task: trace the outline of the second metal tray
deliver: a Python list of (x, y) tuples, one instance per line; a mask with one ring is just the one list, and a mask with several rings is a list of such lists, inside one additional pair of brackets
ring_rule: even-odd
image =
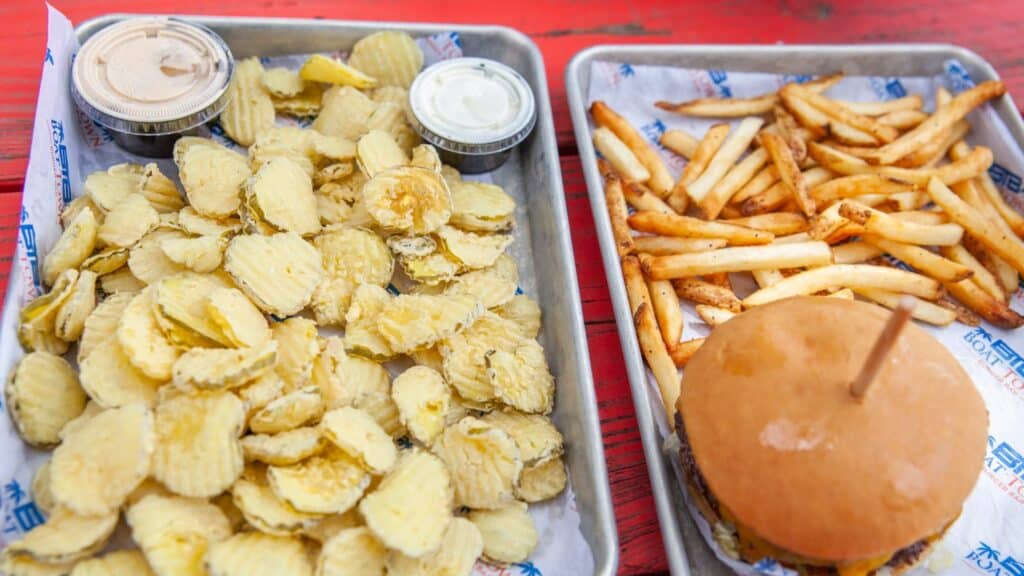
[[(597, 168), (588, 112), (591, 63), (600, 61), (644, 65), (782, 74), (825, 74), (840, 72), (853, 76), (937, 76), (943, 74), (943, 62), (957, 58), (976, 82), (999, 79), (997, 73), (989, 63), (970, 50), (948, 44), (884, 44), (851, 46), (797, 45), (791, 46), (725, 45), (598, 45), (579, 52), (570, 62), (566, 71), (566, 88), (580, 157), (587, 185), (639, 425), (667, 556), (672, 574), (685, 575), (730, 574), (705, 544), (687, 511), (669, 460), (663, 453), (652, 407), (661, 402), (653, 403), (646, 380), (646, 368), (638, 345), (604, 198), (602, 179)], [(1024, 124), (1011, 98), (1007, 95), (991, 103), (1018, 145), (1024, 146)]]

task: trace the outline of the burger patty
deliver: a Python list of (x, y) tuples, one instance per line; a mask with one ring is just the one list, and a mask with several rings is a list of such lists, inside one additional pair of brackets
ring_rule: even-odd
[[(721, 516), (719, 503), (711, 492), (696, 463), (685, 429), (678, 413), (676, 419), (676, 431), (681, 443), (680, 452), (681, 464), (691, 484), (717, 515)], [(918, 561), (920, 557), (929, 547), (928, 537), (922, 539), (897, 551), (884, 566), (894, 569), (912, 565)], [(836, 567), (814, 566), (813, 573), (817, 575), (838, 574)]]

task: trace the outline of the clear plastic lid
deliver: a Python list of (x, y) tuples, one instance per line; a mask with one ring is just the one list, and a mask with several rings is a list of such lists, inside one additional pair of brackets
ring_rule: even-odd
[(460, 58), (441, 62), (426, 69), (417, 77), (410, 89), (410, 103), (414, 125), (424, 140), (441, 148), (467, 154), (484, 154), (508, 149), (524, 140), (533, 128), (536, 120), (536, 108), (533, 93), (529, 84), (519, 73), (504, 64), (483, 58)]
[(204, 26), (169, 17), (141, 17), (127, 19), (104, 29), (88, 39), (78, 52), (72, 68), (72, 91), (77, 105), (98, 123), (118, 131), (135, 134), (164, 134), (184, 131), (204, 123), (221, 112), (226, 104), (228, 87), (233, 71), (233, 60), (230, 50), (220, 37)]

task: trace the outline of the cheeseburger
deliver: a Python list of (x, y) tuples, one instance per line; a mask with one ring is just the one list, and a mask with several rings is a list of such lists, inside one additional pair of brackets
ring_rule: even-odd
[(986, 449), (988, 415), (982, 400), (957, 360), (936, 340), (916, 325), (905, 326), (863, 397), (855, 397), (849, 389), (891, 313), (872, 304), (831, 298), (799, 297), (753, 309), (717, 327), (687, 365), (677, 405), (677, 426), (688, 490), (724, 551), (750, 564), (768, 556), (803, 574), (867, 576), (881, 570), (896, 575), (913, 566), (956, 520), (979, 475)]

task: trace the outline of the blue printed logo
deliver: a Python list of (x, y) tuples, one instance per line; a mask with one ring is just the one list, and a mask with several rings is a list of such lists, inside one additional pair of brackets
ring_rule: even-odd
[(975, 356), (977, 362), (1008, 390), (1013, 394), (1024, 397), (1024, 358), (1011, 346), (1003, 340), (995, 337), (983, 327), (979, 326), (964, 335), (963, 341)]
[(635, 71), (631, 64), (626, 63), (622, 63), (618, 68), (619, 73), (622, 77), (626, 78), (635, 76)]
[(995, 576), (1024, 576), (1024, 562), (1008, 554), (1003, 554), (998, 550), (983, 541), (979, 541), (977, 546), (966, 555), (963, 560), (971, 567), (983, 573)]
[(955, 94), (974, 87), (975, 84), (970, 75), (960, 62), (956, 60), (947, 60), (944, 64), (945, 74), (950, 90)]
[(641, 130), (648, 139), (657, 144), (666, 130), (665, 124), (659, 119), (653, 119), (655, 120), (641, 126)]
[(1024, 505), (1024, 453), (1005, 441), (999, 441), (993, 436), (988, 436), (988, 451), (984, 460), (984, 472), (996, 485), (1012, 499)]
[(786, 569), (773, 559), (769, 558), (763, 558), (752, 565), (754, 570), (760, 574), (763, 574), (767, 576), (788, 576), (793, 574), (793, 572)]
[(23, 209), (21, 215), (21, 222), (19, 226), (19, 240), (23, 244), (25, 256), (28, 262), (32, 277), (32, 284), (36, 292), (34, 293), (40, 293), (41, 289), (41, 281), (39, 269), (39, 256), (34, 226), (28, 222), (28, 215), (27, 211)]
[(44, 59), (44, 63), (49, 63), (47, 64), (53, 65), (55, 64), (53, 56), (51, 49), (47, 46), (45, 53)]
[(788, 74), (783, 76), (783, 83), (785, 84), (794, 83), (799, 84), (803, 84), (811, 80), (812, 76), (804, 74)]
[(3, 487), (3, 492), (0, 502), (3, 512), (3, 534), (15, 534), (24, 533), (45, 522), (45, 518), (36, 504), (27, 498), (26, 492), (16, 480), (12, 480)]
[(1022, 180), (1021, 176), (1013, 172), (1004, 166), (994, 162), (989, 168), (988, 172), (994, 183), (1016, 194), (1021, 193), (1024, 189), (1022, 186)]
[(69, 173), (69, 162), (67, 148), (64, 143), (65, 139), (63, 123), (59, 120), (51, 119), (51, 151), (54, 167), (54, 174), (56, 187), (59, 192), (59, 198), (58, 207), (68, 204), (72, 201), (71, 185)]
[(895, 77), (871, 77), (870, 82), (872, 89), (875, 93), (876, 97), (880, 99), (887, 100), (899, 98), (906, 96), (907, 92), (901, 81)]
[(708, 70), (707, 72), (710, 79), (718, 96), (724, 98), (731, 98), (732, 94), (731, 90), (727, 84), (728, 76), (726, 70)]

